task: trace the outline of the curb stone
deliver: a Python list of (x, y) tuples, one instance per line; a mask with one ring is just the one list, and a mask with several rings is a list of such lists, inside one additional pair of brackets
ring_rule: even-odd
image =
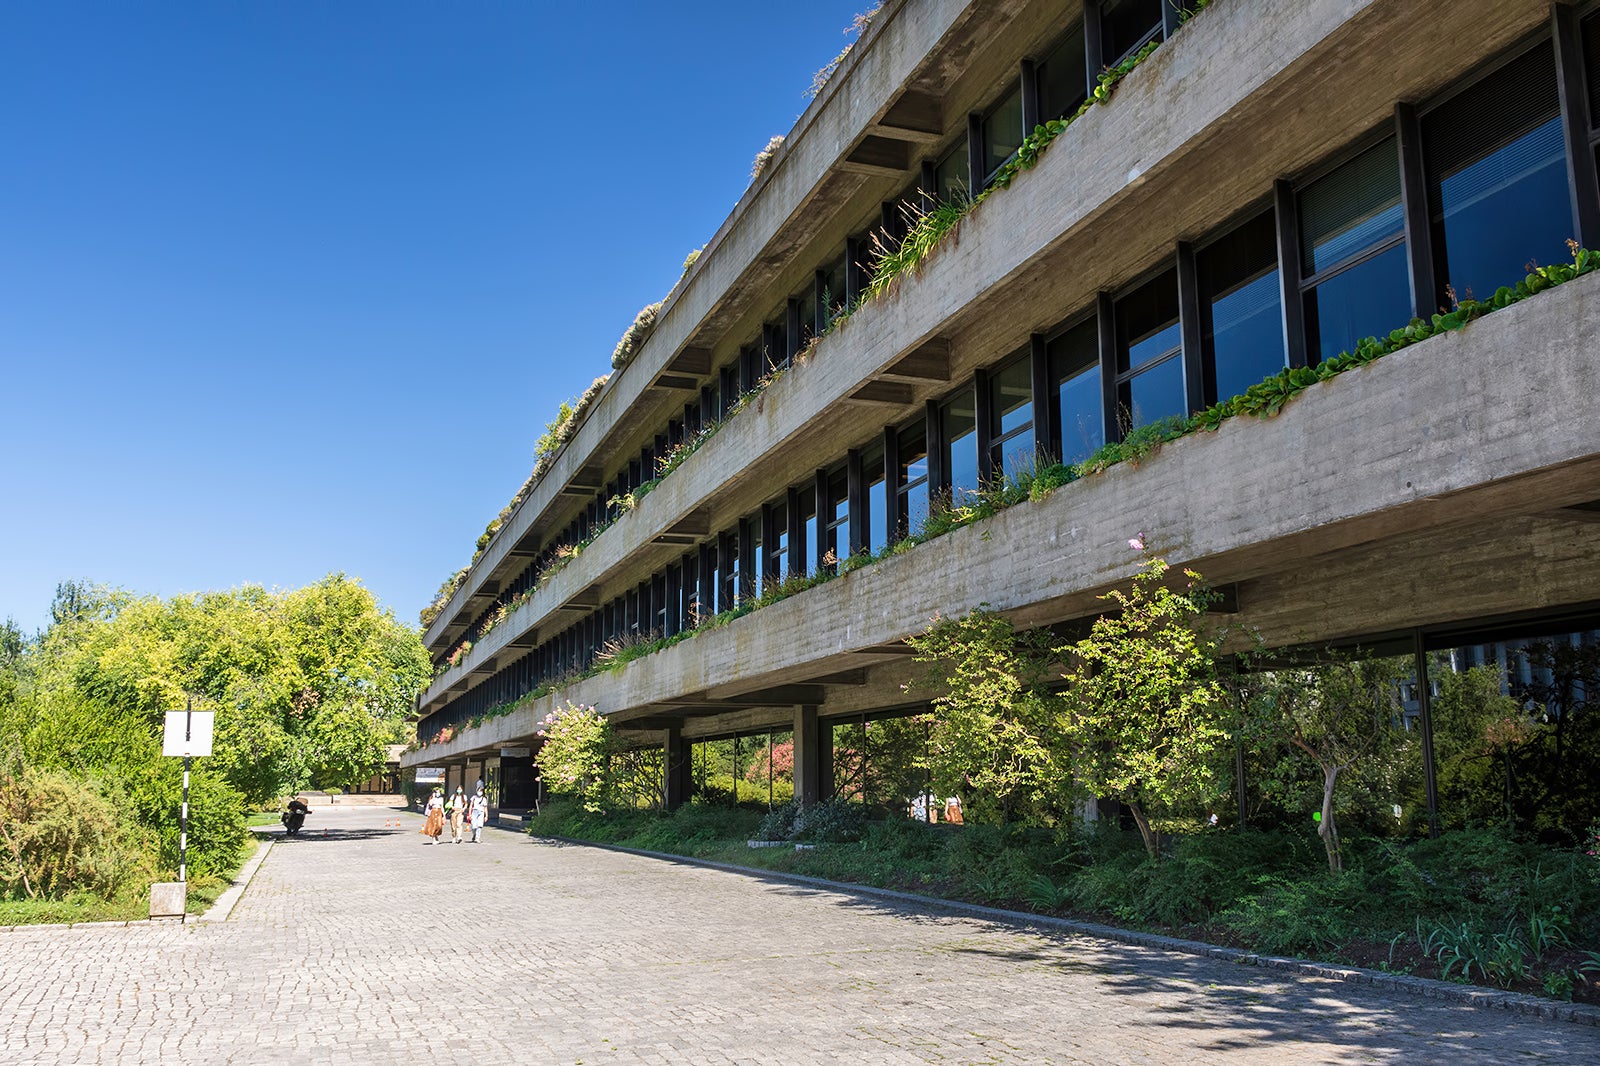
[(258, 869), (272, 849), (274, 841), (271, 837), (259, 836), (256, 853), (242, 866), (229, 886), (204, 913), (196, 917), (194, 921), (207, 923), (226, 921)]
[(1021, 912), (912, 893), (622, 846), (558, 836), (536, 836), (532, 839), (548, 840), (817, 888), (839, 893), (879, 899), (921, 909), (941, 911), (982, 918), (1024, 928), (1071, 933), (1138, 946), (1345, 982), (1484, 1009), (1496, 1009), (1552, 1020), (1600, 1028), (1600, 1008), (1427, 978), (1282, 956), (1267, 955), (1165, 935), (1122, 929), (1102, 924)]

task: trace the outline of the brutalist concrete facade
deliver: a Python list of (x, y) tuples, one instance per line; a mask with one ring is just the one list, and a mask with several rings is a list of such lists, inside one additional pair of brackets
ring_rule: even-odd
[[(1367, 325), (1380, 306), (1426, 317), (1462, 296), (1460, 275), (1512, 285), (1528, 262), (1550, 263), (1550, 233), (1600, 248), (1600, 190), (1594, 178), (1600, 18), (1587, 7), (1520, 0), (1216, 0), (1191, 16), (1159, 3), (889, 0), (666, 303), (657, 324), (425, 634), (442, 672), (418, 701), (420, 749), (406, 765), (452, 765), (471, 775), (536, 745), (537, 722), (566, 701), (593, 704), (642, 743), (666, 744), (670, 798), (685, 794), (685, 745), (697, 739), (793, 728), (799, 793), (826, 792), (829, 722), (906, 709), (906, 636), (984, 603), (1029, 625), (1079, 620), (1138, 565), (1129, 537), (1228, 589), (1228, 608), (1273, 645), (1427, 634), (1529, 616), (1592, 619), (1600, 600), (1600, 360), (1600, 280), (1588, 275), (1309, 388), (1270, 419), (1239, 418), (866, 566), (608, 671), (583, 678), (607, 644), (674, 635), (785, 577), (829, 565), (821, 544), (838, 525), (837, 558), (895, 541), (913, 521), (896, 507), (914, 477), (955, 493), (1006, 470), (1016, 441), (1049, 460), (1064, 457), (1063, 408), (1073, 387), (1095, 392), (1099, 439), (1115, 440), (1152, 414), (1186, 415), (1228, 396), (1230, 300), (1249, 289), (1252, 323), (1276, 300), (1266, 369), (1313, 364), (1340, 320)], [(1057, 117), (1049, 106), (1090, 92), (1101, 69), (1153, 41), (1159, 45), (1007, 187), (985, 197), (921, 268), (811, 342), (836, 303), (854, 300), (874, 267), (870, 246), (898, 238), (904, 201), (928, 207), (951, 172), (980, 188), (1012, 129)], [(611, 503), (650, 477), (659, 458), (718, 419), (740, 391), (756, 395), (630, 509)], [(1137, 337), (1139, 308), (1171, 297), (1176, 317)], [(1078, 366), (1057, 356), (1068, 334), (1089, 338), (1093, 359)], [(1220, 277), (1265, 248), (1273, 256), (1247, 283)], [(1182, 386), (1143, 412), (1157, 368)], [(1170, 333), (1175, 346), (1142, 365), (1143, 351)], [(584, 550), (557, 570), (554, 550), (577, 541)]]

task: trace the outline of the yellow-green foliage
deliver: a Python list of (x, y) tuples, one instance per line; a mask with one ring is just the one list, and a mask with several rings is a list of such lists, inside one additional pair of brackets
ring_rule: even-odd
[(141, 845), (140, 836), (126, 821), (117, 808), (87, 783), (65, 773), (28, 768), (15, 775), (0, 776), (0, 890), (7, 894), (54, 899), (73, 892), (84, 892), (108, 900), (126, 892), (142, 890), (153, 878), (155, 863), (154, 849)]

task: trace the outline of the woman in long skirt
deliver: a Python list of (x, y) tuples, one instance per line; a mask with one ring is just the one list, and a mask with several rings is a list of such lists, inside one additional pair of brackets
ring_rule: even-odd
[(430, 838), (428, 843), (437, 844), (444, 830), (443, 794), (442, 789), (435, 788), (429, 798), (426, 810), (426, 821), (420, 833)]

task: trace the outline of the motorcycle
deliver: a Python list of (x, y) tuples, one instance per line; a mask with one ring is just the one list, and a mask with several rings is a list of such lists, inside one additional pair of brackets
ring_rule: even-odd
[(306, 816), (310, 813), (309, 809), (303, 809), (292, 807), (281, 815), (281, 820), (288, 836), (297, 835), (303, 825)]

